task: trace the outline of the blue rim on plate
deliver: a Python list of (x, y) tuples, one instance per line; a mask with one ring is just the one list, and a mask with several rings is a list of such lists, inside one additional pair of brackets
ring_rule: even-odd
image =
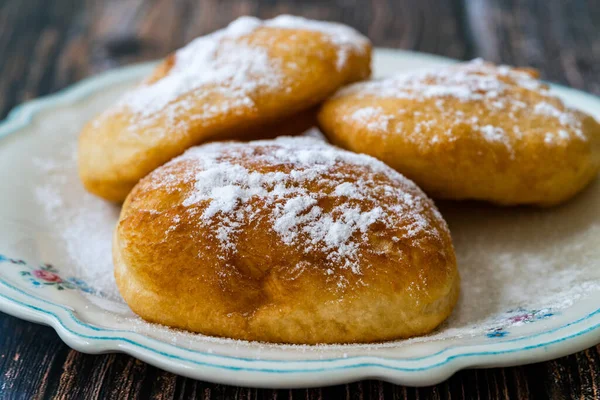
[[(453, 346), (425, 356), (399, 359), (376, 356), (355, 356), (317, 360), (262, 360), (214, 354), (176, 346), (133, 331), (103, 328), (86, 323), (78, 318), (74, 310), (24, 291), (0, 277), (0, 283), (8, 291), (0, 291), (0, 310), (18, 317), (52, 326), (66, 343), (77, 350), (92, 353), (115, 351), (125, 352), (165, 369), (190, 377), (224, 383), (261, 387), (303, 387), (327, 385), (368, 378), (378, 378), (398, 383), (413, 385), (425, 385), (434, 384), (444, 380), (462, 368), (486, 366), (506, 366), (546, 360), (582, 350), (600, 341), (600, 308), (576, 320), (546, 331), (483, 345)], [(58, 106), (72, 104), (85, 98), (106, 87), (131, 80), (150, 70), (155, 63), (147, 63), (119, 69), (86, 79), (55, 94), (20, 105), (11, 111), (5, 121), (0, 122), (0, 138), (19, 131), (30, 124), (38, 112)], [(455, 61), (436, 56), (395, 50), (377, 49), (377, 55), (402, 53), (443, 62)], [(552, 84), (562, 90), (572, 92), (600, 105), (600, 99), (595, 96)], [(302, 374), (298, 379), (283, 381), (274, 380), (281, 374)], [(581, 338), (576, 343), (553, 351), (554, 346), (574, 338)], [(203, 368), (222, 370), (221, 376), (216, 376)], [(352, 369), (352, 374), (341, 375), (336, 372)], [(427, 371), (427, 376), (414, 374)], [(483, 346), (487, 350), (472, 350)]]

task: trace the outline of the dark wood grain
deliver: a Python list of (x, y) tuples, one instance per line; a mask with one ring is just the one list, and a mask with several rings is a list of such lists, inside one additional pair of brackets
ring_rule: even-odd
[(475, 53), (491, 61), (530, 66), (540, 69), (544, 78), (595, 93), (600, 93), (600, 1), (573, 1), (521, 0), (512, 1), (500, 0), (474, 0), (465, 2), (465, 11), (470, 24), (469, 34), (472, 39)]
[[(15, 105), (29, 99), (54, 92), (89, 75), (122, 65), (161, 57), (199, 35), (221, 27), (237, 16), (245, 14), (270, 17), (284, 12), (348, 23), (369, 36), (376, 45), (418, 50), (463, 59), (480, 56), (493, 61), (538, 67), (545, 78), (600, 94), (600, 1), (594, 0), (331, 0), (148, 0), (0, 0), (0, 119)], [(67, 348), (52, 329), (0, 314), (0, 398), (116, 399), (129, 398), (184, 399), (190, 398), (215, 399), (468, 399), (548, 399), (600, 399), (600, 346), (554, 361), (513, 368), (461, 371), (446, 382), (429, 388), (408, 388), (377, 381), (367, 381), (324, 388), (303, 390), (261, 390), (211, 384), (173, 375), (122, 354), (86, 355)]]
[(177, 376), (150, 366), (127, 355), (113, 354), (97, 356), (83, 354), (66, 347), (51, 328), (29, 323), (3, 314), (0, 319), (0, 398), (42, 398), (121, 399), (126, 398), (185, 399), (190, 398), (215, 399), (315, 399), (460, 399), (540, 399), (557, 398), (597, 399), (600, 394), (600, 377), (598, 369), (600, 362), (600, 346), (550, 362), (530, 365), (522, 367), (461, 371), (442, 384), (425, 388), (409, 388), (378, 381), (367, 381), (315, 389), (293, 390), (274, 390), (241, 388), (207, 383)]

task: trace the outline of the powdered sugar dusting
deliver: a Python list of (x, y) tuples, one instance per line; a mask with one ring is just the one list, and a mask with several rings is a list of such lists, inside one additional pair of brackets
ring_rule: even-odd
[(476, 131), (480, 132), (487, 142), (498, 142), (503, 144), (510, 150), (512, 150), (511, 145), (509, 138), (504, 130), (504, 129), (489, 124), (482, 126), (474, 124), (474, 127)]
[(186, 111), (191, 105), (181, 101), (181, 96), (206, 87), (216, 91), (226, 100), (211, 106), (209, 101), (200, 114), (196, 108), (194, 118), (206, 118), (231, 110), (241, 111), (254, 108), (254, 95), (261, 90), (275, 90), (284, 87), (284, 79), (279, 62), (269, 56), (267, 48), (249, 44), (243, 37), (262, 27), (309, 30), (321, 32), (337, 48), (337, 67), (341, 70), (346, 66), (349, 55), (353, 52), (365, 54), (369, 41), (352, 28), (336, 23), (308, 20), (304, 18), (287, 15), (282, 15), (270, 20), (262, 21), (256, 18), (247, 16), (239, 18), (223, 29), (208, 35), (197, 38), (175, 53), (173, 66), (164, 77), (154, 82), (147, 81), (124, 96), (117, 107), (125, 107), (136, 114), (137, 126), (150, 123), (157, 112), (165, 110), (168, 119), (175, 125), (178, 115)]
[[(600, 232), (597, 208), (600, 203), (600, 181), (596, 181), (589, 189), (563, 207), (551, 210), (516, 209), (457, 203), (443, 203), (441, 209), (452, 231), (461, 278), (461, 299), (449, 320), (432, 335), (382, 344), (309, 346), (273, 345), (210, 337), (173, 330), (166, 327), (147, 323), (129, 314), (123, 314), (112, 303), (92, 301), (107, 314), (106, 324), (115, 319), (114, 329), (129, 329), (179, 346), (239, 356), (244, 354), (252, 358), (279, 358), (281, 349), (293, 349), (297, 357), (328, 358), (331, 350), (351, 354), (375, 354), (381, 350), (384, 356), (397, 349), (403, 353), (418, 343), (438, 344), (443, 348), (473, 337), (480, 341), (490, 329), (501, 326), (510, 331), (509, 337), (517, 337), (519, 333), (510, 329), (523, 323), (507, 317), (519, 309), (534, 310), (551, 310), (561, 318), (562, 310), (600, 291), (600, 270), (597, 266), (600, 252), (597, 242)], [(77, 173), (74, 141), (57, 141), (62, 135), (46, 135), (56, 150), (35, 159), (37, 171), (35, 196), (53, 234), (53, 246), (66, 252), (63, 260), (43, 260), (54, 262), (63, 276), (74, 276), (85, 281), (97, 291), (123, 304), (114, 281), (111, 254), (111, 242), (113, 229), (118, 219), (119, 208), (87, 193), (81, 186)], [(357, 186), (349, 181), (334, 186), (338, 195), (359, 196)], [(297, 210), (305, 204), (292, 204), (289, 209)], [(555, 322), (549, 319), (546, 324), (550, 325)], [(93, 306), (84, 302), (86, 309)]]
[[(435, 209), (427, 205), (423, 194), (412, 182), (374, 158), (341, 150), (316, 139), (305, 137), (301, 138), (279, 138), (274, 141), (256, 141), (248, 144), (236, 143), (214, 143), (196, 147), (170, 162), (167, 166), (192, 161), (190, 173), (180, 179), (193, 183), (194, 188), (183, 202), (184, 207), (206, 203), (199, 220), (202, 224), (216, 226), (215, 233), (223, 252), (235, 252), (237, 233), (253, 219), (257, 210), (247, 206), (252, 199), (260, 198), (265, 209), (271, 209), (272, 228), (286, 245), (300, 246), (306, 253), (323, 252), (331, 263), (349, 268), (355, 273), (360, 274), (359, 250), (366, 241), (370, 226), (378, 222), (406, 237), (440, 235), (424, 213), (430, 207), (435, 218), (441, 218)], [(181, 181), (175, 180), (168, 171), (156, 170), (150, 177), (153, 187), (175, 187)], [(357, 175), (341, 170), (350, 166), (364, 171), (364, 177), (354, 181), (346, 181)], [(249, 164), (260, 163), (269, 167), (280, 166), (276, 171), (265, 172), (257, 170)], [(320, 205), (321, 200), (333, 201), (336, 205), (329, 209)], [(383, 174), (387, 180), (377, 182), (373, 180), (375, 174)], [(311, 190), (310, 185), (318, 185), (319, 190)]]
[(269, 57), (266, 49), (248, 44), (237, 39), (251, 32), (262, 25), (260, 20), (250, 17), (243, 17), (230, 24), (227, 28), (196, 39), (175, 53), (173, 66), (164, 77), (155, 82), (146, 82), (123, 97), (118, 105), (128, 108), (139, 116), (141, 124), (159, 111), (166, 109), (168, 115), (175, 117), (178, 113), (186, 110), (186, 104), (181, 102), (174, 103), (180, 96), (204, 87), (210, 87), (220, 93), (226, 100), (221, 107), (206, 107), (202, 116), (208, 117), (235, 107), (241, 110), (251, 108), (255, 105), (252, 96), (260, 88), (276, 88), (282, 84), (281, 67)]
[(55, 158), (45, 159), (37, 158), (32, 161), (43, 177), (43, 183), (35, 188), (35, 195), (46, 214), (48, 221), (57, 228), (56, 240), (60, 243), (56, 245), (65, 249), (66, 255), (71, 262), (60, 266), (62, 270), (69, 267), (72, 274), (88, 283), (109, 299), (122, 301), (117, 289), (112, 269), (112, 234), (121, 208), (86, 192), (79, 181), (76, 166), (76, 146), (70, 145), (57, 152)]
[[(509, 313), (515, 309), (540, 310), (547, 309), (556, 312), (572, 305), (591, 293), (600, 291), (600, 271), (596, 266), (600, 250), (595, 243), (600, 232), (600, 220), (592, 215), (597, 212), (597, 203), (600, 196), (600, 179), (585, 194), (559, 209), (543, 210), (501, 208), (485, 205), (447, 202), (440, 207), (450, 226), (457, 252), (457, 257), (463, 282), (461, 286), (463, 293), (458, 305), (460, 312), (453, 315), (448, 322), (449, 326), (465, 328), (477, 321), (477, 328), (498, 324), (498, 317), (492, 318), (503, 312)], [(503, 321), (509, 326), (518, 325), (518, 321)]]
[(367, 129), (380, 131), (384, 131), (388, 130), (390, 119), (391, 121), (392, 117), (386, 114), (384, 110), (380, 107), (365, 107), (357, 110), (350, 115), (349, 118), (350, 119), (365, 125)]
[[(465, 124), (472, 126), (472, 131), (480, 133), (483, 139), (490, 142), (501, 143), (511, 151), (513, 140), (520, 138), (523, 133), (532, 134), (540, 134), (539, 130), (529, 128), (520, 130), (518, 118), (531, 118), (530, 114), (554, 118), (559, 129), (548, 132), (540, 132), (545, 135), (544, 140), (548, 145), (568, 139), (588, 140), (582, 129), (581, 122), (573, 110), (566, 107), (550, 93), (549, 88), (529, 73), (524, 71), (506, 66), (496, 66), (478, 59), (470, 62), (412, 73), (405, 73), (373, 81), (357, 83), (339, 91), (337, 96), (353, 95), (405, 99), (421, 102), (433, 100), (441, 120), (453, 127), (457, 127)], [(370, 106), (356, 111), (349, 117), (358, 121), (367, 122), (370, 129), (387, 130), (387, 121), (390, 117), (380, 116), (375, 119), (377, 107)], [(479, 103), (486, 114), (466, 116), (463, 111), (447, 106), (447, 101), (458, 101), (462, 103)], [(411, 134), (419, 134), (428, 122), (435, 124), (435, 119), (422, 121), (419, 113), (415, 111), (414, 115), (418, 120)], [(535, 93), (536, 98), (541, 98), (530, 111), (530, 93)], [(408, 134), (396, 128), (395, 133)], [(451, 128), (446, 134), (452, 135)], [(423, 116), (430, 115), (424, 111)]]
[(496, 67), (479, 59), (453, 66), (426, 69), (419, 72), (399, 74), (383, 79), (360, 83), (351, 86), (340, 91), (340, 95), (349, 93), (373, 94), (384, 97), (414, 99), (418, 100), (432, 98), (454, 98), (464, 102), (488, 99), (499, 101), (490, 105), (497, 108), (505, 106), (502, 101), (502, 95), (512, 84), (535, 92), (548, 92), (547, 88), (528, 73), (502, 66)]
[[(143, 117), (149, 117), (163, 109), (180, 96), (206, 85), (221, 85), (220, 92), (228, 98), (228, 107), (251, 108), (254, 104), (252, 94), (262, 87), (274, 88), (281, 84), (281, 74), (277, 65), (271, 60), (264, 49), (256, 48), (233, 42), (220, 42), (210, 38), (203, 37), (177, 52), (175, 64), (168, 75), (154, 83), (143, 85), (128, 94), (121, 100), (121, 104), (127, 107)], [(214, 114), (224, 110), (206, 108), (205, 115)]]
[(281, 15), (273, 19), (265, 22), (266, 26), (276, 27), (290, 29), (295, 29), (317, 31), (323, 33), (338, 50), (337, 55), (337, 67), (339, 71), (344, 68), (348, 60), (350, 53), (353, 52), (364, 55), (369, 44), (369, 40), (352, 28), (342, 24), (330, 22), (317, 21), (295, 16), (287, 15)]
[(542, 101), (535, 105), (533, 112), (536, 114), (552, 117), (556, 119), (560, 125), (569, 130), (561, 129), (557, 132), (561, 139), (568, 139), (570, 131), (574, 132), (576, 136), (584, 140), (588, 140), (581, 130), (581, 123), (574, 113), (568, 111), (561, 111), (560, 109), (546, 101)]

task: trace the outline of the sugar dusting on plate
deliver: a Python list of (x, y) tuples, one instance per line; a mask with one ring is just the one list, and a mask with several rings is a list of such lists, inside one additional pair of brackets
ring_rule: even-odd
[(112, 269), (112, 233), (120, 212), (120, 207), (105, 201), (85, 191), (79, 180), (76, 165), (76, 146), (73, 144), (57, 152), (56, 156), (46, 159), (34, 159), (33, 162), (43, 179), (44, 183), (35, 188), (35, 195), (46, 214), (48, 221), (57, 228), (57, 239), (71, 260), (70, 264), (60, 268), (67, 267), (70, 274), (83, 280), (110, 299), (122, 301), (117, 289)]
[[(500, 208), (472, 203), (440, 203), (440, 210), (448, 222), (453, 236), (462, 280), (461, 298), (450, 319), (431, 335), (407, 340), (380, 344), (337, 346), (291, 346), (260, 344), (262, 355), (274, 349), (291, 347), (318, 357), (326, 350), (339, 348), (341, 352), (352, 354), (353, 349), (402, 348), (412, 344), (484, 335), (499, 324), (507, 329), (524, 323), (522, 318), (508, 317), (520, 309), (529, 312), (544, 310), (558, 313), (590, 294), (600, 291), (600, 270), (597, 266), (600, 255), (600, 248), (597, 244), (600, 230), (597, 208), (600, 203), (600, 182), (596, 181), (588, 190), (564, 206), (545, 210), (526, 208)], [(156, 337), (176, 345), (194, 347), (193, 343), (204, 343), (203, 347), (217, 349), (221, 346), (240, 348), (250, 346), (247, 342), (208, 337), (174, 330), (145, 322), (128, 314), (119, 313), (109, 304), (122, 305), (113, 277), (111, 254), (112, 231), (118, 218), (119, 208), (85, 192), (78, 180), (75, 157), (75, 146), (61, 146), (59, 150), (46, 157), (33, 160), (39, 171), (39, 184), (35, 191), (36, 198), (55, 231), (56, 245), (64, 248), (69, 261), (57, 266), (65, 276), (72, 275), (85, 281), (111, 301), (93, 302), (116, 319), (125, 322), (139, 333)]]

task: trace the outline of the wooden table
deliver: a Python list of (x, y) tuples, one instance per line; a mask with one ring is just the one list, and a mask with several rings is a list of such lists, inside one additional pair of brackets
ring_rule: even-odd
[[(546, 79), (600, 94), (600, 0), (460, 0), (450, 1), (428, 0), (256, 0), (0, 0), (0, 119), (16, 104), (54, 92), (89, 75), (132, 62), (162, 57), (194, 37), (223, 26), (238, 15), (247, 14), (269, 17), (282, 13), (292, 13), (309, 17), (342, 21), (367, 34), (377, 46), (411, 49), (462, 59), (481, 57), (493, 61), (539, 68)], [(121, 354), (86, 355), (67, 348), (52, 329), (0, 314), (0, 398), (146, 398), (263, 399), (316, 399), (327, 398), (376, 399), (541, 398), (600, 398), (600, 346), (557, 360), (523, 367), (462, 371), (444, 383), (433, 387), (416, 389), (375, 381), (368, 381), (319, 389), (281, 391), (248, 389), (206, 383), (173, 375)]]

